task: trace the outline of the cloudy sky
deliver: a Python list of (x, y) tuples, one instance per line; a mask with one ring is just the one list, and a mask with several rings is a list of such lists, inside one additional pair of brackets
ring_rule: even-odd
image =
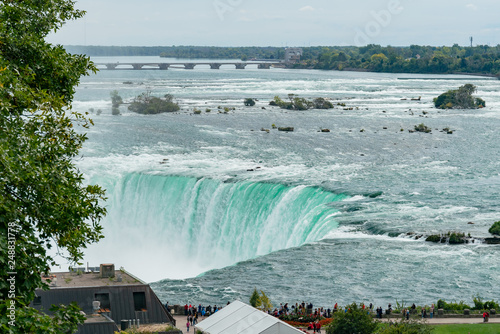
[(304, 46), (327, 45), (363, 45), (371, 43), (384, 45), (403, 46), (414, 44), (442, 46), (455, 44), (468, 45), (470, 36), (474, 36), (474, 44), (500, 45), (500, 0), (300, 0), (77, 0), (77, 8), (88, 11), (85, 18), (66, 24), (59, 32), (48, 37), (48, 42), (69, 45), (122, 45), (145, 46), (194, 45), (227, 46)]

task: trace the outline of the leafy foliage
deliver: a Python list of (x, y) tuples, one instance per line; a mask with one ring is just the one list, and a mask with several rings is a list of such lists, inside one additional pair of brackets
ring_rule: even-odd
[(342, 311), (334, 313), (333, 319), (326, 329), (326, 334), (350, 334), (354, 333), (361, 334), (370, 334), (374, 332), (377, 327), (377, 323), (367, 311), (363, 309), (355, 303), (348, 306), (348, 312), (342, 312)]
[(250, 298), (250, 305), (256, 308), (260, 307), (262, 303), (260, 299), (259, 293), (258, 292), (256, 288), (255, 288), (253, 292), (251, 297)]
[(496, 309), (494, 310), (500, 309), (500, 308), (499, 304), (495, 301), (494, 300), (488, 301), (483, 301), (483, 299), (478, 295), (473, 298), (474, 304), (474, 310), (487, 310)]
[(244, 105), (247, 106), (255, 106), (256, 103), (254, 99), (250, 98), (246, 98), (244, 101)]
[(338, 70), (351, 69), (380, 72), (399, 73), (477, 73), (500, 76), (500, 45), (494, 46), (481, 45), (474, 47), (462, 47), (456, 44), (451, 47), (445, 46), (439, 47), (412, 45), (408, 47), (383, 47), (379, 45), (371, 44), (363, 47), (318, 47), (304, 48), (301, 64), (295, 67), (301, 67), (331, 70)]
[[(347, 46), (317, 47), (303, 47), (302, 63), (293, 65), (299, 68), (312, 68), (328, 70), (334, 70), (355, 69), (365, 71), (372, 71), (398, 73), (479, 73), (491, 75), (500, 75), (500, 45), (495, 46), (481, 45), (473, 47), (464, 47), (457, 45), (440, 47), (413, 45), (406, 47), (381, 46), (374, 44), (361, 47)], [(276, 47), (208, 47), (186, 46), (150, 47), (90, 46), (72, 46), (68, 49), (73, 53), (82, 53), (92, 56), (131, 56), (135, 55), (148, 56), (156, 56), (161, 55), (165, 57), (182, 58), (239, 59), (283, 59), (285, 53), (284, 48)]]
[(443, 109), (471, 109), (484, 108), (486, 105), (485, 101), (480, 98), (475, 98), (471, 95), (477, 90), (476, 86), (471, 84), (467, 84), (460, 87), (456, 90), (450, 90), (447, 92), (442, 94), (438, 97), (434, 99), (434, 103), (436, 108)]
[(323, 98), (317, 98), (313, 100), (314, 108), (317, 109), (330, 109), (334, 108), (333, 104), (329, 101)]
[[(46, 251), (54, 245), (64, 253), (70, 262), (76, 263), (82, 259), (82, 249), (103, 237), (99, 221), (106, 212), (98, 203), (104, 199), (104, 191), (96, 185), (85, 186), (83, 176), (76, 168), (73, 161), (86, 139), (86, 135), (75, 131), (74, 125), (80, 125), (86, 128), (93, 122), (85, 116), (71, 109), (71, 102), (80, 77), (97, 70), (86, 56), (69, 54), (60, 46), (53, 46), (44, 41), (49, 32), (58, 30), (65, 21), (82, 17), (85, 12), (74, 10), (74, 1), (66, 0), (40, 1), (29, 0), (25, 1), (3, 1), (0, 6), (0, 271), (2, 278), (0, 282), (0, 308), (3, 313), (12, 301), (15, 305), (16, 327), (9, 326), (13, 333), (56, 333), (55, 326), (73, 332), (74, 326), (83, 319), (75, 315), (73, 306), (58, 309), (55, 318), (51, 319), (26, 306), (34, 299), (36, 288), (47, 288), (41, 277), (41, 272), (46, 272), (57, 262)], [(5, 280), (9, 272), (15, 272), (15, 285), (11, 285)], [(6, 329), (5, 317), (1, 318), (0, 328)]]
[(250, 304), (254, 307), (258, 308), (262, 308), (264, 311), (271, 310), (273, 306), (270, 300), (264, 292), (264, 291), (260, 290), (260, 295), (256, 288), (255, 288), (250, 299)]
[(438, 309), (442, 309), (450, 311), (462, 311), (466, 309), (471, 309), (471, 308), (467, 303), (466, 305), (464, 301), (447, 303), (446, 301), (440, 299), (437, 303), (437, 307)]
[(264, 292), (264, 291), (261, 290), (261, 294), (260, 299), (262, 303), (262, 306), (265, 311), (270, 310), (274, 307), (273, 306), (270, 300)]
[(402, 321), (397, 323), (385, 324), (381, 329), (376, 332), (378, 334), (429, 334), (433, 331), (432, 327), (425, 323), (414, 320), (407, 321)]
[(112, 102), (112, 114), (114, 115), (118, 115), (120, 114), (119, 109), (119, 107), (122, 103), (123, 105), (123, 100), (121, 96), (119, 94), (117, 90), (115, 90), (110, 93), (110, 94)]
[(275, 96), (273, 100), (269, 104), (273, 106), (278, 106), (283, 109), (294, 110), (322, 109), (330, 109), (334, 108), (332, 103), (323, 98), (317, 98), (312, 101), (310, 101), (304, 98), (300, 98), (294, 94), (288, 94), (289, 101), (282, 100), (279, 96)]
[(496, 235), (500, 235), (500, 221), (498, 221), (494, 223), (489, 230), (489, 233)]
[(426, 124), (420, 123), (422, 124), (417, 125), (414, 127), (415, 131), (420, 132), (429, 133), (433, 130), (425, 125)]
[(140, 95), (135, 98), (128, 108), (130, 110), (137, 113), (142, 114), (156, 114), (166, 112), (174, 112), (180, 110), (179, 105), (173, 101), (173, 96), (169, 94), (164, 95), (163, 99), (153, 96), (152, 96), (150, 90)]

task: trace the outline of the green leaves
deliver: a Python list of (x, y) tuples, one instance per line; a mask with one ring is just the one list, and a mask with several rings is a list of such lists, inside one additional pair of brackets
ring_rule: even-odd
[(347, 306), (347, 312), (340, 310), (333, 315), (333, 319), (326, 329), (326, 334), (350, 334), (354, 333), (361, 334), (370, 334), (374, 332), (377, 326), (377, 324), (367, 310), (363, 309), (355, 303)]
[(60, 0), (27, 0), (23, 1), (3, 1), (0, 7), (0, 238), (0, 271), (2, 278), (15, 275), (15, 285), (0, 283), (0, 309), (8, 307), (12, 301), (16, 306), (16, 328), (0, 321), (0, 329), (10, 328), (15, 333), (45, 333), (74, 332), (78, 323), (84, 320), (75, 305), (53, 309), (54, 317), (50, 318), (26, 306), (34, 299), (36, 288), (47, 288), (40, 275), (48, 271), (55, 261), (46, 251), (52, 244), (65, 251), (70, 261), (77, 262), (82, 259), (84, 247), (103, 238), (100, 222), (106, 211), (100, 204), (104, 199), (104, 191), (96, 185), (85, 186), (82, 174), (78, 171), (73, 162), (87, 137), (75, 131), (75, 124), (86, 128), (92, 121), (71, 109), (71, 102), (80, 77), (96, 71), (89, 59), (80, 55), (70, 55), (60, 46), (53, 46), (45, 42), (44, 37), (51, 31), (58, 30), (66, 20), (81, 17), (84, 13), (74, 9), (74, 1)]

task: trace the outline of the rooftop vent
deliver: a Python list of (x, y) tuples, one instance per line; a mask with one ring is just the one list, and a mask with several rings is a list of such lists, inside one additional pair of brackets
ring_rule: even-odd
[(115, 269), (114, 264), (101, 264), (100, 267), (100, 273), (101, 278), (111, 278), (115, 277)]

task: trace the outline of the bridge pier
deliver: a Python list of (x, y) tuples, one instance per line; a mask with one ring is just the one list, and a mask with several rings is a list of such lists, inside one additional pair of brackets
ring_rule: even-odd
[(134, 70), (138, 70), (142, 69), (143, 65), (144, 64), (132, 64)]
[(210, 63), (210, 68), (213, 69), (220, 69), (220, 68), (222, 64), (218, 63)]
[(171, 64), (165, 63), (162, 63), (158, 64), (160, 70), (168, 70), (168, 69), (170, 65)]
[(238, 69), (245, 69), (245, 68), (247, 64), (245, 63), (237, 63), (235, 65), (237, 70)]
[(269, 63), (261, 63), (258, 65), (258, 69), (269, 69), (271, 68), (271, 64)]
[(185, 69), (195, 69), (193, 68), (197, 65), (194, 63), (185, 63), (184, 65)]
[(112, 70), (116, 69), (116, 68), (118, 64), (114, 64), (108, 63), (110, 64), (105, 64), (105, 66), (106, 66), (108, 70)]

